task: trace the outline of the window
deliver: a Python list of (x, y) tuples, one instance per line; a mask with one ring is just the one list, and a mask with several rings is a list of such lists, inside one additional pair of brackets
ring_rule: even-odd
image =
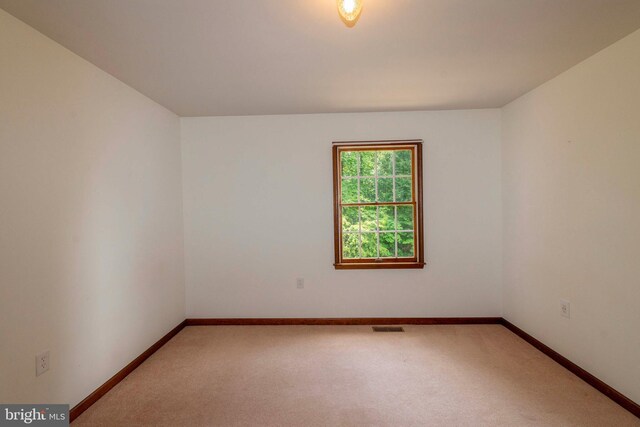
[(401, 141), (333, 142), (334, 187), (335, 269), (395, 268), (424, 268), (422, 208), (422, 141), (417, 140)]

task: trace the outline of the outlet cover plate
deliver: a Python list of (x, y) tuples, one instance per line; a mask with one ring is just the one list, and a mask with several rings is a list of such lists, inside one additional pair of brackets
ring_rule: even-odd
[(45, 372), (49, 370), (49, 350), (48, 350), (36, 355), (36, 376), (39, 376)]
[(569, 302), (565, 300), (560, 300), (560, 304), (561, 316), (565, 317), (566, 318), (570, 318), (570, 302)]

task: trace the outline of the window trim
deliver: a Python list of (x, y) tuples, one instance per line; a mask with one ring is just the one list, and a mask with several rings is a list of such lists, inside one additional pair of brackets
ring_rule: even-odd
[[(333, 169), (334, 220), (334, 248), (335, 260), (334, 265), (335, 269), (407, 269), (416, 268), (421, 269), (425, 267), (424, 256), (423, 194), (422, 140), (416, 139), (409, 140), (344, 141), (337, 141), (332, 143)], [(343, 259), (341, 254), (342, 246), (342, 225), (341, 180), (340, 151), (363, 151), (390, 148), (398, 149), (405, 147), (410, 148), (412, 153), (412, 191), (414, 195), (410, 203), (414, 205), (414, 234), (415, 256), (411, 258), (393, 258)], [(373, 206), (388, 205), (407, 205), (407, 202), (374, 202), (368, 204)], [(354, 205), (351, 202), (344, 205)], [(355, 205), (362, 205), (362, 203), (356, 203)]]

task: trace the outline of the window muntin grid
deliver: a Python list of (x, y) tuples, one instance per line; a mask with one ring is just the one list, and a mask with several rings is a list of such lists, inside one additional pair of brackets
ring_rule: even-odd
[[(345, 260), (388, 259), (406, 259), (411, 260), (416, 258), (416, 204), (414, 175), (415, 171), (415, 146), (389, 148), (379, 147), (364, 149), (353, 147), (338, 150), (339, 189), (340, 199), (340, 240), (341, 258)], [(393, 209), (393, 227), (380, 227), (381, 209)], [(397, 211), (410, 209), (409, 221), (403, 221), (401, 227)], [(365, 210), (375, 212), (375, 223), (362, 221)], [(346, 210), (351, 210), (351, 221), (344, 222)], [(353, 211), (357, 211), (357, 221), (354, 221)], [(381, 195), (381, 184), (385, 184), (384, 191)], [(390, 190), (386, 185), (391, 183)], [(367, 219), (371, 219), (370, 212)], [(397, 165), (399, 157), (401, 162)]]
[[(414, 222), (414, 208), (412, 204), (387, 205), (342, 206), (342, 215), (343, 255), (345, 259), (372, 258), (399, 258), (413, 257), (415, 251), (413, 247), (409, 253), (404, 249), (398, 250), (398, 243), (402, 244), (410, 236), (415, 240), (413, 235), (415, 231)], [(364, 254), (362, 248), (362, 235), (375, 234), (376, 242), (376, 254)], [(349, 235), (356, 235), (358, 239), (358, 255), (351, 252), (344, 254), (344, 241), (352, 240)], [(387, 250), (381, 251), (382, 246), (380, 241), (381, 235), (387, 236), (393, 234), (393, 253), (387, 253)], [(370, 209), (375, 212), (375, 224), (368, 224), (363, 228), (363, 209)], [(381, 210), (391, 210), (392, 215), (382, 215), (383, 220), (391, 219), (391, 224), (386, 220), (381, 226)], [(388, 237), (383, 239), (385, 243), (389, 243)], [(400, 209), (401, 215), (397, 216)], [(352, 214), (355, 210), (356, 215)]]

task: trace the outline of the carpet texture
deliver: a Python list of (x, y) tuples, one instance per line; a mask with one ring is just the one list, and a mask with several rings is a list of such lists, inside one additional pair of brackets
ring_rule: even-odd
[(500, 325), (461, 325), (421, 326), (407, 325), (404, 333), (374, 333), (369, 326), (199, 326), (187, 327), (77, 419), (72, 425), (261, 426), (640, 426), (638, 419)]

